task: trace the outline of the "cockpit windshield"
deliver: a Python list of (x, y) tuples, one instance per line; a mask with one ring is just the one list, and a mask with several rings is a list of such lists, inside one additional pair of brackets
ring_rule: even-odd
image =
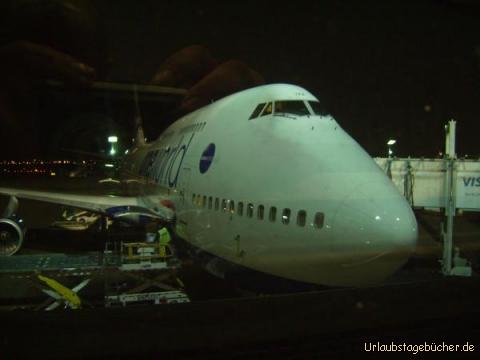
[(274, 114), (279, 115), (285, 114), (301, 116), (310, 115), (310, 113), (303, 100), (286, 100), (284, 101), (276, 101), (274, 108)]
[(329, 115), (329, 113), (321, 103), (317, 101), (309, 101), (309, 105), (310, 105), (312, 109), (316, 116), (317, 115), (324, 116)]
[[(249, 119), (250, 120), (269, 115), (285, 116), (294, 118), (300, 116), (318, 115), (323, 116), (329, 115), (328, 111), (317, 101), (308, 101), (308, 105), (307, 105), (307, 101), (301, 100), (280, 100), (272, 102), (258, 104), (253, 111)], [(310, 104), (311, 110), (308, 106)]]

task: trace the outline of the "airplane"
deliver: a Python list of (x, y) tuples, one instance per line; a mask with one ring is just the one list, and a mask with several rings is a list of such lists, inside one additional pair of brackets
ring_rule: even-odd
[(18, 197), (72, 206), (136, 223), (148, 219), (158, 219), (171, 224), (175, 236), (189, 246), (208, 271), (226, 279), (244, 273), (301, 284), (335, 287), (367, 286), (380, 283), (396, 272), (408, 259), (415, 250), (418, 232), (416, 219), (410, 206), (391, 181), (361, 146), (324, 110), (321, 102), (304, 88), (287, 84), (270, 84), (247, 89), (222, 98), (180, 118), (169, 126), (156, 141), (145, 142), (141, 123), (137, 127), (135, 144), (122, 159), (119, 171), (123, 182), (135, 184), (143, 192), (137, 196), (90, 196), (5, 188), (0, 188), (0, 193), (11, 197), (0, 224), (3, 239), (9, 231), (11, 242), (21, 243), (23, 231), (14, 216)]

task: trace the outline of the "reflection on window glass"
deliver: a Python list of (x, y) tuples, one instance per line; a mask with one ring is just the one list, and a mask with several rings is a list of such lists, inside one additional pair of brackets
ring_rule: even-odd
[(271, 207), (270, 210), (269, 219), (271, 222), (275, 222), (276, 220), (276, 215), (277, 211), (276, 207)]
[(219, 198), (215, 198), (215, 210), (219, 210)]
[(210, 196), (208, 200), (208, 209), (212, 209), (212, 197)]
[(291, 212), (291, 210), (287, 208), (283, 210), (282, 217), (282, 223), (285, 224), (289, 224)]
[(306, 211), (304, 210), (299, 210), (297, 214), (297, 225), (303, 227), (305, 226), (306, 220)]
[(268, 103), (264, 110), (263, 111), (261, 115), (261, 116), (265, 116), (271, 114), (272, 112), (272, 103)]
[(247, 217), (252, 218), (253, 214), (253, 210), (254, 208), (253, 204), (249, 203), (247, 206)]
[(260, 113), (263, 109), (265, 107), (265, 103), (260, 103), (255, 109), (249, 119), (250, 120), (258, 117)]
[(305, 101), (294, 100), (288, 101), (276, 101), (275, 104), (275, 114), (288, 114), (295, 115), (299, 116), (310, 115), (310, 113), (304, 102)]
[(225, 212), (227, 211), (227, 201), (228, 200), (224, 199), (222, 201), (222, 211)]
[(324, 116), (329, 115), (329, 112), (317, 101), (309, 101), (309, 104), (316, 115)]
[(257, 216), (258, 220), (263, 220), (264, 216), (264, 207), (263, 205), (259, 205), (258, 209), (257, 210)]
[(316, 228), (322, 228), (324, 225), (324, 214), (320, 212), (318, 212), (317, 214), (316, 212), (314, 224)]
[(243, 216), (243, 202), (239, 202), (238, 205), (237, 209), (237, 213), (239, 216)]

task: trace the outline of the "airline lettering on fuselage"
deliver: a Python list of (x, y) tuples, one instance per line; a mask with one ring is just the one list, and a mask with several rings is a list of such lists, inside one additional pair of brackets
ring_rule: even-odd
[(188, 139), (186, 136), (181, 136), (177, 144), (172, 149), (169, 145), (162, 151), (161, 149), (153, 150), (147, 153), (140, 167), (139, 172), (140, 175), (152, 179), (157, 183), (165, 185), (174, 188), (177, 186), (178, 178), (182, 164), (195, 133), (192, 133)]

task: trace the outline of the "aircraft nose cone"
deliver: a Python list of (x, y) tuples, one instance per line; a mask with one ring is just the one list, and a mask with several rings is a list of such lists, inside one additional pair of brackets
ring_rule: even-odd
[(339, 261), (342, 265), (351, 266), (359, 265), (371, 262), (386, 255), (394, 255), (395, 261), (403, 264), (415, 249), (417, 238), (417, 222), (410, 206), (402, 195), (394, 187), (388, 178), (384, 181), (365, 183), (355, 187), (350, 194), (340, 206), (332, 223), (332, 228), (334, 235), (334, 241), (333, 246), (336, 252), (340, 257)]

